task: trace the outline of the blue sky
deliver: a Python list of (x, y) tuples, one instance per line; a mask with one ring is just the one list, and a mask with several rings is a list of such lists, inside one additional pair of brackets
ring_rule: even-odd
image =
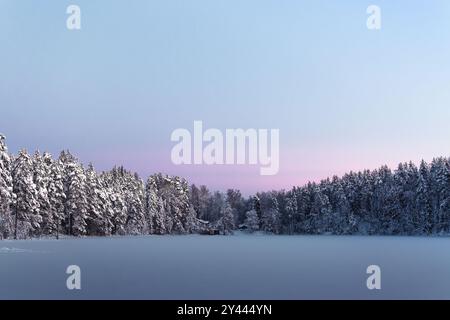
[[(122, 164), (144, 176), (157, 171), (183, 175), (193, 182), (207, 184), (214, 188), (237, 187), (249, 192), (274, 188), (284, 188), (352, 170), (376, 167), (383, 164), (395, 166), (398, 162), (449, 155), (450, 115), (450, 1), (440, 1), (274, 1), (205, 1), (108, 1), (92, 0), (62, 1), (0, 0), (0, 129), (7, 137), (10, 150), (16, 152), (21, 148), (47, 150), (56, 154), (63, 148), (69, 148), (85, 163), (92, 161), (99, 170), (107, 169), (114, 164)], [(281, 149), (280, 174), (272, 177), (260, 177), (258, 168), (173, 166), (170, 160), (170, 133), (178, 127), (192, 129), (194, 120), (202, 120), (205, 126), (217, 128), (280, 128)], [(66, 7), (71, 4), (79, 4), (82, 14), (82, 28), (79, 32), (66, 30)], [(366, 27), (366, 9), (371, 3), (380, 6), (382, 14), (382, 30), (370, 32)]]

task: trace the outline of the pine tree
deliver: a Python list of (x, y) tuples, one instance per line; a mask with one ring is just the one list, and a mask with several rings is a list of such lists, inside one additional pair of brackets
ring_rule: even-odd
[(189, 200), (192, 208), (196, 213), (196, 215), (199, 215), (200, 211), (200, 189), (194, 184), (192, 184), (189, 189)]
[(187, 232), (192, 233), (197, 233), (199, 230), (200, 232), (200, 227), (199, 222), (196, 216), (196, 211), (192, 208), (194, 207), (190, 207), (189, 210), (189, 212), (186, 221), (187, 229), (186, 227)]
[(116, 235), (121, 235), (126, 233), (126, 227), (128, 207), (127, 205), (123, 179), (124, 173), (124, 169), (120, 167), (115, 167), (110, 171), (102, 174), (101, 178), (105, 188), (105, 192), (108, 196), (108, 200), (111, 206), (111, 211), (105, 218), (105, 224), (109, 225), (111, 234)]
[(155, 177), (153, 176), (148, 178), (146, 186), (146, 212), (149, 229), (150, 234), (164, 234), (167, 232), (166, 227), (166, 215), (164, 203), (163, 199), (158, 196), (158, 188)]
[(327, 225), (325, 225), (325, 221), (328, 221), (332, 211), (330, 203), (328, 198), (316, 184), (314, 187), (313, 199), (310, 214), (310, 218), (309, 222), (312, 233), (325, 233), (327, 230)]
[(208, 206), (210, 198), (210, 192), (206, 186), (202, 185), (201, 187), (200, 185), (199, 196), (199, 207), (197, 213), (197, 217), (200, 219), (207, 220), (208, 212)]
[(64, 184), (66, 197), (65, 206), (65, 225), (69, 235), (81, 236), (86, 234), (87, 221), (88, 217), (87, 211), (88, 209), (88, 201), (86, 183), (86, 176), (82, 165), (68, 152), (63, 152), (60, 157), (60, 160), (63, 165), (64, 171)]
[(278, 233), (280, 228), (279, 227), (279, 208), (275, 193), (273, 192), (268, 195), (268, 202), (264, 209), (262, 209), (260, 225), (261, 225), (260, 229), (264, 231), (274, 233)]
[(108, 187), (108, 192), (109, 198), (111, 202), (112, 208), (112, 216), (110, 220), (112, 227), (111, 233), (114, 235), (123, 234), (125, 233), (125, 227), (127, 216), (127, 208), (126, 203), (121, 191), (115, 186), (111, 186), (113, 187)]
[(432, 230), (432, 210), (430, 201), (429, 182), (429, 168), (425, 161), (422, 161), (420, 165), (418, 183), (416, 193), (416, 204), (418, 212), (420, 233), (430, 234)]
[(136, 175), (128, 175), (126, 178), (125, 194), (125, 198), (127, 203), (127, 233), (134, 234), (140, 234), (143, 232), (146, 223), (145, 218), (145, 187), (143, 181)]
[(295, 218), (297, 214), (297, 201), (295, 191), (294, 189), (292, 192), (288, 193), (286, 203), (285, 210), (285, 214), (282, 218), (282, 223), (285, 227), (285, 233), (289, 234), (290, 235), (294, 233), (294, 226)]
[(329, 198), (333, 208), (334, 216), (337, 221), (334, 222), (335, 226), (333, 233), (336, 234), (350, 234), (354, 232), (354, 225), (350, 223), (354, 221), (351, 217), (351, 209), (350, 204), (346, 196), (342, 182), (337, 176), (334, 176), (332, 180), (332, 189), (331, 194)]
[(217, 223), (217, 225), (222, 234), (227, 235), (232, 234), (235, 227), (233, 211), (229, 203), (227, 201), (223, 208), (222, 206), (221, 213), (221, 217)]
[(258, 216), (255, 210), (253, 208), (252, 210), (246, 212), (246, 218), (244, 223), (247, 228), (249, 231), (250, 232), (254, 232), (259, 230), (259, 221)]
[(156, 216), (153, 217), (153, 227), (158, 234), (169, 233), (177, 233), (181, 234), (190, 232), (191, 219), (189, 218), (191, 213), (189, 199), (189, 188), (186, 180), (176, 177), (166, 176), (159, 174), (150, 177), (150, 184), (148, 181), (147, 186), (151, 185), (159, 200), (158, 201)]
[(33, 163), (26, 150), (21, 150), (13, 162), (12, 174), (13, 178), (13, 192), (15, 193), (16, 199), (13, 212), (14, 216), (14, 237), (16, 240), (22, 223), (23, 225), (25, 235), (40, 229), (42, 220), (42, 218), (39, 212), (39, 196), (37, 188), (33, 180)]
[(310, 212), (312, 199), (311, 194), (311, 189), (309, 185), (302, 187), (294, 187), (292, 191), (292, 197), (291, 195), (293, 212), (293, 233), (306, 234), (310, 233), (310, 230), (308, 230), (308, 216)]
[(450, 190), (450, 172), (448, 160), (444, 158), (438, 158), (433, 160), (432, 164), (432, 168), (430, 170), (432, 173), (433, 189), (432, 196), (434, 196), (434, 204), (433, 208), (434, 214), (434, 226), (435, 224), (434, 233), (443, 233), (449, 231), (449, 225), (450, 211), (448, 206), (448, 202)]
[(0, 239), (9, 237), (12, 231), (12, 225), (11, 208), (15, 199), (13, 191), (13, 183), (11, 171), (11, 161), (5, 141), (5, 137), (0, 133)]
[(252, 206), (253, 204), (252, 209), (257, 213), (258, 219), (260, 223), (260, 224), (259, 228), (262, 229), (262, 224), (261, 226), (262, 220), (262, 214), (261, 203), (260, 199), (258, 195), (255, 195), (252, 199), (253, 201)]
[(416, 229), (415, 222), (415, 192), (417, 188), (417, 180), (418, 176), (417, 169), (412, 163), (408, 164), (404, 163), (399, 165), (394, 176), (394, 187), (396, 195), (398, 198), (399, 209), (400, 213), (399, 222), (402, 234), (414, 234)]
[(241, 192), (238, 190), (232, 189), (228, 189), (226, 193), (226, 200), (230, 205), (233, 210), (233, 214), (235, 218), (235, 222), (238, 224), (243, 223), (245, 219), (246, 209), (244, 198), (242, 196)]
[(111, 199), (108, 193), (107, 184), (103, 181), (102, 177), (97, 174), (92, 164), (91, 163), (86, 171), (87, 202), (87, 230), (90, 235), (110, 235), (113, 227), (112, 218), (114, 214)]
[(54, 226), (53, 217), (50, 206), (50, 202), (49, 198), (48, 187), (50, 183), (50, 168), (45, 162), (39, 151), (36, 151), (32, 161), (33, 161), (33, 181), (36, 187), (37, 193), (37, 200), (39, 204), (39, 213), (42, 219), (41, 228), (37, 231), (40, 233), (35, 235), (46, 234), (51, 234), (52, 226)]
[(50, 154), (44, 152), (44, 162), (47, 166), (50, 178), (47, 185), (49, 204), (49, 211), (52, 218), (50, 221), (47, 221), (46, 229), (49, 234), (54, 234), (58, 240), (62, 222), (64, 219), (64, 205), (66, 198), (64, 191), (63, 175), (61, 162), (53, 160)]
[(450, 158), (447, 158), (444, 165), (445, 167), (442, 172), (439, 183), (443, 185), (441, 193), (441, 197), (440, 210), (442, 218), (445, 222), (444, 231), (450, 231)]

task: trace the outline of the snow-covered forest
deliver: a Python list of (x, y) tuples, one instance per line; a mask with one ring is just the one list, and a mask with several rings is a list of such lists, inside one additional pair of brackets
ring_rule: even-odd
[(243, 197), (239, 190), (229, 190), (225, 193), (211, 191), (205, 186), (188, 185), (186, 179), (160, 174), (151, 175), (145, 182), (137, 174), (116, 166), (112, 171), (97, 173), (91, 164), (85, 167), (68, 151), (63, 151), (56, 160), (50, 154), (35, 152), (32, 156), (24, 150), (13, 156), (8, 151), (4, 137), (0, 135), (0, 238), (20, 238), (67, 235), (78, 236), (94, 236), (154, 234), (216, 233), (229, 234), (238, 228), (250, 233), (257, 231), (279, 234), (329, 234), (418, 235), (446, 234), (450, 232), (450, 158), (436, 158), (429, 164), (423, 161), (418, 168), (412, 163), (403, 163), (394, 171), (385, 166), (373, 171), (351, 172), (340, 178), (336, 177), (289, 190), (263, 192), (247, 198)]

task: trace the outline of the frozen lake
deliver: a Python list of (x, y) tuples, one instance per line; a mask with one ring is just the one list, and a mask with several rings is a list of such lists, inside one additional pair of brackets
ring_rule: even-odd
[[(159, 236), (52, 240), (0, 241), (0, 299), (30, 298), (83, 299), (289, 299), (399, 298), (450, 299), (450, 238), (297, 236), (242, 235), (225, 237), (192, 235), (188, 236)], [(368, 290), (366, 286), (366, 267), (373, 264), (381, 266), (381, 290)], [(81, 269), (81, 290), (69, 291), (66, 287), (66, 268), (70, 265), (78, 265)]]

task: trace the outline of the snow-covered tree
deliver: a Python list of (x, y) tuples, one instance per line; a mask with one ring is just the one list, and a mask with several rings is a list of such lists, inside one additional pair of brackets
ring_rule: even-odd
[(433, 233), (443, 233), (449, 231), (449, 223), (448, 221), (450, 214), (446, 205), (449, 189), (449, 182), (450, 172), (449, 172), (447, 159), (441, 157), (433, 159), (430, 166), (430, 202), (432, 214)]
[(259, 230), (259, 221), (258, 216), (255, 210), (253, 208), (252, 210), (246, 212), (246, 218), (244, 223), (247, 228), (250, 232), (254, 232)]
[(267, 204), (262, 209), (260, 225), (260, 229), (267, 232), (275, 233), (279, 233), (280, 228), (279, 221), (280, 219), (279, 214), (279, 210), (278, 201), (274, 192), (272, 192), (268, 195)]
[(190, 233), (193, 221), (193, 212), (190, 207), (189, 196), (189, 189), (186, 181), (177, 177), (166, 176), (161, 174), (157, 174), (150, 177), (147, 182), (146, 189), (146, 200), (147, 216), (150, 221), (152, 232), (157, 234), (174, 233)]
[(235, 189), (228, 189), (226, 193), (226, 200), (230, 205), (233, 210), (233, 216), (234, 214), (236, 224), (240, 224), (244, 222), (245, 219), (246, 209), (245, 201), (240, 191)]
[(211, 222), (216, 222), (220, 219), (221, 215), (221, 209), (225, 204), (226, 199), (223, 193), (217, 191), (213, 193), (212, 193), (210, 197), (208, 198), (207, 205), (205, 211), (207, 212), (200, 218)]
[(115, 191), (114, 200), (116, 203), (119, 199), (121, 201), (112, 207), (116, 208), (114, 216), (114, 233), (141, 234), (148, 231), (148, 222), (146, 219), (146, 202), (145, 187), (143, 182), (137, 174), (128, 171), (122, 167), (115, 167), (108, 173), (105, 176), (108, 186), (112, 187)]
[(125, 191), (125, 197), (127, 204), (127, 220), (126, 224), (127, 228), (127, 233), (134, 234), (141, 234), (146, 226), (145, 213), (145, 187), (143, 181), (136, 175), (129, 175), (127, 179)]
[(320, 234), (322, 233), (326, 233), (328, 228), (327, 228), (330, 223), (330, 215), (332, 214), (332, 210), (331, 205), (328, 198), (324, 192), (316, 185), (314, 188), (313, 199), (310, 214), (310, 218), (309, 223), (312, 233), (316, 233)]
[(334, 176), (331, 182), (329, 198), (330, 204), (332, 205), (333, 215), (333, 221), (328, 224), (332, 224), (333, 233), (338, 234), (349, 234), (353, 233), (354, 229), (354, 225), (349, 222), (354, 221), (351, 216), (352, 214), (350, 204), (345, 193), (343, 185), (340, 179), (336, 176)]
[(296, 209), (294, 217), (294, 233), (307, 234), (312, 233), (309, 227), (310, 223), (309, 222), (312, 200), (312, 191), (313, 189), (312, 184), (308, 183), (305, 187), (294, 187), (292, 191), (293, 197), (293, 201), (295, 198), (296, 204), (294, 203)]
[(440, 229), (444, 232), (450, 232), (450, 159), (445, 159), (442, 165), (441, 173), (439, 177), (437, 182), (441, 187), (440, 192), (440, 196), (439, 209), (442, 228)]
[(341, 178), (335, 177), (288, 190), (263, 192), (244, 199), (238, 190), (231, 189), (226, 192), (211, 192), (205, 187), (188, 186), (187, 181), (179, 177), (157, 174), (150, 176), (145, 185), (137, 174), (120, 167), (98, 174), (91, 164), (85, 171), (82, 164), (66, 150), (62, 152), (59, 160), (53, 160), (50, 154), (36, 152), (34, 157), (30, 157), (26, 151), (22, 151), (16, 156), (8, 154), (4, 137), (0, 134), (0, 238), (11, 237), (37, 236), (64, 232), (72, 235), (173, 234), (180, 234), (196, 232), (211, 232), (211, 228), (217, 227), (224, 234), (231, 233), (236, 224), (244, 224), (250, 232), (261, 230), (266, 232), (292, 234), (381, 234), (398, 235), (447, 234), (450, 230), (450, 158), (435, 158), (429, 165), (423, 160), (418, 169), (413, 163), (401, 163), (394, 172), (386, 166), (371, 171), (351, 172)]
[(11, 207), (14, 201), (13, 185), (13, 181), (11, 171), (11, 161), (5, 141), (5, 137), (0, 133), (0, 239), (9, 237), (12, 231), (12, 226)]
[(412, 164), (401, 163), (395, 172), (394, 177), (394, 185), (393, 187), (399, 208), (398, 228), (402, 234), (410, 234), (414, 233), (416, 228), (415, 223), (416, 210), (415, 205), (415, 191), (417, 188), (417, 182), (418, 174), (416, 166)]
[(148, 214), (149, 216), (153, 216), (152, 221), (153, 228), (155, 232), (161, 234), (166, 233), (189, 233), (192, 223), (189, 199), (189, 188), (186, 180), (176, 177), (167, 176), (167, 175), (158, 174), (150, 177), (147, 183), (147, 191), (152, 190), (157, 196), (156, 207), (150, 207), (147, 205)]
[(418, 183), (416, 193), (416, 204), (418, 212), (418, 216), (420, 220), (418, 222), (421, 233), (429, 234), (432, 230), (432, 211), (430, 198), (430, 194), (429, 169), (428, 164), (423, 160), (420, 165), (419, 172)]
[(61, 225), (64, 220), (64, 205), (66, 197), (64, 192), (64, 188), (62, 166), (60, 162), (53, 160), (49, 153), (44, 153), (43, 158), (44, 158), (44, 162), (48, 169), (50, 179), (49, 179), (47, 187), (47, 193), (49, 201), (49, 215), (53, 218), (47, 222), (46, 227), (46, 231), (50, 234), (55, 234), (56, 238), (58, 238), (61, 231)]
[(199, 188), (194, 185), (192, 185), (190, 189), (190, 203), (193, 209), (195, 210), (197, 218), (204, 220), (212, 221), (210, 218), (209, 210), (209, 206), (211, 202), (211, 196), (209, 191), (207, 187), (203, 185)]
[(36, 187), (37, 195), (37, 200), (39, 204), (39, 213), (42, 219), (42, 222), (39, 230), (35, 233), (36, 235), (45, 234), (51, 234), (52, 229), (54, 225), (53, 219), (53, 215), (50, 207), (50, 203), (48, 191), (48, 187), (50, 183), (50, 168), (44, 160), (44, 158), (39, 151), (36, 151), (32, 160), (33, 162), (33, 181)]
[[(22, 150), (14, 160), (12, 165), (13, 191), (16, 198), (13, 211), (14, 217), (14, 238), (17, 239), (19, 233), (22, 233), (26, 236), (35, 231), (39, 230), (43, 219), (39, 213), (39, 196), (37, 188), (33, 180), (33, 162), (31, 158), (25, 150)], [(19, 230), (22, 226), (23, 230)]]
[(88, 197), (87, 192), (86, 177), (83, 166), (67, 151), (61, 153), (60, 160), (64, 169), (64, 183), (66, 199), (65, 204), (65, 226), (69, 235), (82, 236), (86, 234), (87, 230), (86, 231), (88, 216)]
[(297, 201), (296, 197), (295, 192), (290, 192), (286, 197), (285, 213), (282, 217), (282, 225), (284, 225), (284, 232), (288, 234), (293, 234), (294, 232), (294, 220), (296, 216), (297, 212)]
[(125, 200), (120, 190), (117, 189), (117, 186), (108, 187), (107, 192), (108, 193), (112, 208), (112, 216), (110, 220), (112, 227), (112, 231), (111, 229), (112, 234), (116, 235), (125, 233), (125, 228), (127, 216), (127, 208)]
[(148, 233), (152, 234), (156, 233), (157, 234), (163, 234), (167, 231), (165, 231), (164, 219), (161, 215), (162, 206), (159, 198), (157, 194), (157, 188), (155, 180), (151, 177), (147, 180), (146, 187), (146, 216), (148, 229)]
[(197, 214), (193, 207), (189, 207), (189, 211), (186, 220), (186, 229), (188, 233), (197, 233), (200, 229), (199, 221), (197, 217)]
[(105, 231), (109, 233), (108, 228), (111, 228), (110, 232), (114, 235), (121, 235), (126, 233), (126, 226), (128, 209), (125, 197), (123, 178), (124, 170), (122, 167), (114, 167), (111, 171), (102, 173), (101, 176), (101, 180), (104, 185), (105, 190), (104, 191), (109, 197), (104, 201), (109, 201), (111, 208), (111, 212), (110, 216), (103, 217), (105, 225)]
[(221, 218), (217, 221), (217, 226), (221, 233), (225, 235), (232, 234), (234, 229), (235, 229), (235, 224), (234, 219), (233, 210), (228, 202), (226, 202), (224, 206), (221, 209)]
[[(258, 218), (261, 224), (262, 220), (261, 222), (262, 214), (261, 203), (260, 199), (258, 195), (254, 195), (252, 199), (253, 205), (252, 209), (256, 211)], [(260, 226), (261, 229), (261, 225)]]
[(94, 235), (110, 235), (113, 228), (113, 224), (112, 220), (114, 213), (111, 198), (108, 192), (107, 185), (101, 176), (96, 173), (92, 164), (91, 163), (86, 171), (87, 202), (87, 229), (89, 234)]

